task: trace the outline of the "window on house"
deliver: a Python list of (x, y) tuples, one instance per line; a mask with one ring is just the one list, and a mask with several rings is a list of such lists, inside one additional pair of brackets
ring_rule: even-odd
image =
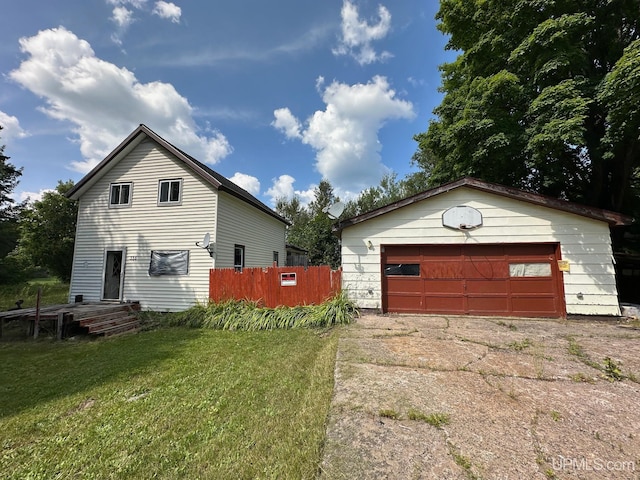
[(162, 205), (181, 204), (182, 183), (182, 179), (173, 179), (171, 180), (161, 180), (159, 183), (158, 204)]
[(548, 263), (513, 263), (509, 265), (510, 277), (548, 277), (552, 276), (551, 265)]
[(279, 252), (277, 251), (273, 251), (273, 263), (275, 266), (279, 266)]
[(384, 272), (385, 276), (420, 276), (420, 264), (386, 264), (384, 268)]
[(245, 265), (245, 247), (242, 245), (235, 245), (234, 250), (234, 267), (236, 271), (242, 271)]
[(151, 254), (149, 270), (149, 275), (153, 276), (174, 275), (188, 275), (189, 251), (185, 250), (186, 251), (151, 251)]
[(117, 183), (111, 184), (110, 189), (110, 193), (109, 206), (114, 208), (117, 207), (123, 207), (131, 205), (131, 195), (132, 183), (128, 182), (129, 183)]

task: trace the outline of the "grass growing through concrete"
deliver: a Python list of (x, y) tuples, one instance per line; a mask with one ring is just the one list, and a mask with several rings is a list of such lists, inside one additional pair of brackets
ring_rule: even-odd
[(169, 328), (105, 340), (52, 342), (51, 341), (0, 343), (0, 446), (0, 470), (6, 479), (49, 478), (314, 478), (317, 472), (332, 389), (337, 335), (334, 331), (323, 335), (313, 330), (235, 332), (201, 329)]

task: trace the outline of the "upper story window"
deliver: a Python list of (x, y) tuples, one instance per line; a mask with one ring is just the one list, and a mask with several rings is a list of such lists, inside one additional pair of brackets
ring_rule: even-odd
[(114, 183), (110, 185), (110, 191), (109, 206), (114, 208), (119, 207), (125, 207), (131, 205), (131, 195), (132, 185), (131, 181), (126, 183)]
[(159, 182), (158, 197), (158, 205), (165, 205), (180, 204), (182, 195), (182, 179), (173, 179), (169, 180), (162, 180)]

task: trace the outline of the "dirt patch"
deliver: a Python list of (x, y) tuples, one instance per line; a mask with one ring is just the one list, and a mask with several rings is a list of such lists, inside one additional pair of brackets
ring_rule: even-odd
[(320, 477), (328, 479), (399, 479), (422, 478), (449, 479), (640, 479), (640, 332), (612, 322), (420, 316), (366, 316), (345, 330), (339, 345), (335, 376), (336, 380)]

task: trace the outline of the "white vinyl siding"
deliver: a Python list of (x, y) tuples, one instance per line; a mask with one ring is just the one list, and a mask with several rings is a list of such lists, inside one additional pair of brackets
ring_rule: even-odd
[[(244, 245), (244, 264), (245, 268), (271, 266), (273, 262), (273, 252), (278, 251), (281, 257), (286, 257), (285, 242), (285, 227), (284, 223), (225, 192), (219, 192), (218, 239), (216, 247), (216, 268), (234, 268), (234, 245)], [(277, 250), (273, 248), (277, 246)]]
[[(70, 299), (81, 294), (85, 301), (99, 301), (102, 283), (105, 249), (112, 250), (126, 249), (126, 255), (123, 288), (123, 300), (139, 301), (143, 308), (165, 311), (181, 310), (208, 299), (209, 270), (212, 266), (212, 259), (206, 251), (195, 246), (195, 242), (203, 238), (204, 233), (211, 232), (212, 242), (216, 237), (216, 213), (218, 192), (190, 172), (168, 152), (149, 140), (144, 140), (91, 186), (80, 198)], [(149, 276), (150, 254), (151, 250), (189, 250), (189, 273), (183, 276)], [(170, 208), (158, 207), (158, 193), (159, 179), (182, 179), (181, 204)], [(135, 185), (135, 197), (130, 208), (109, 209), (110, 184), (132, 181)]]
[[(461, 187), (346, 228), (342, 232), (343, 285), (353, 300), (362, 308), (381, 309), (381, 283), (380, 246), (386, 244), (466, 244), (535, 243), (560, 243), (561, 259), (569, 262), (570, 271), (563, 274), (567, 314), (620, 315), (608, 223), (470, 188)], [(483, 226), (473, 230), (461, 231), (442, 227), (442, 212), (457, 205), (468, 205), (482, 212)], [(370, 240), (374, 249), (367, 248)]]

